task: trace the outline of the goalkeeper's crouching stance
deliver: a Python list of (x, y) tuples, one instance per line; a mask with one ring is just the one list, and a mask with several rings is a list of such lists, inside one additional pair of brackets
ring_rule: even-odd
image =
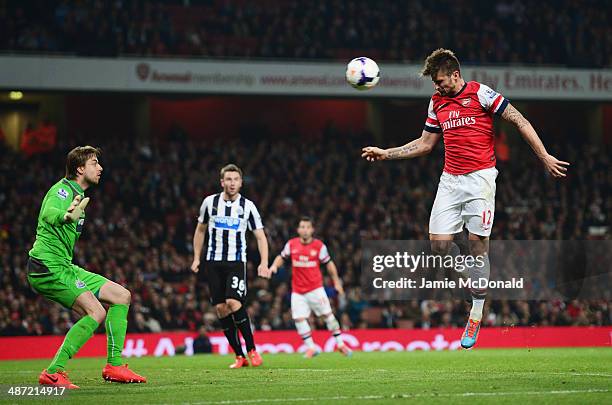
[[(108, 362), (102, 372), (102, 377), (108, 381), (127, 383), (144, 383), (147, 379), (130, 370), (121, 358), (127, 327), (127, 319), (131, 296), (128, 290), (98, 274), (90, 272), (72, 263), (74, 246), (80, 235), (85, 221), (85, 209), (90, 199), (84, 196), (84, 191), (93, 185), (98, 184), (103, 169), (97, 160), (101, 152), (92, 146), (75, 147), (67, 156), (66, 176), (50, 188), (43, 200), (39, 216), (34, 247), (30, 250), (27, 268), (29, 283), (34, 290), (49, 299), (59, 303), (66, 308), (73, 310), (82, 317), (67, 333), (63, 342), (48, 367), (40, 374), (39, 383), (44, 385), (63, 386), (71, 389), (80, 388), (70, 381), (65, 371), (66, 364), (92, 336), (100, 324), (104, 323), (107, 336)], [(108, 311), (101, 304), (109, 304)]]

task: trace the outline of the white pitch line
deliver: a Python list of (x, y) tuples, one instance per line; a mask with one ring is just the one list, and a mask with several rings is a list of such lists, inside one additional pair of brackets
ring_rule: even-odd
[[(561, 375), (582, 376), (588, 376), (603, 377), (612, 378), (612, 374), (600, 373), (591, 373), (571, 372), (557, 372), (553, 373), (546, 373), (547, 374)], [(540, 373), (540, 374), (544, 374), (544, 373)]]
[(402, 394), (380, 395), (356, 396), (311, 397), (295, 398), (265, 398), (246, 400), (228, 400), (218, 401), (190, 402), (187, 404), (200, 405), (224, 405), (239, 404), (262, 403), (268, 402), (272, 403), (285, 402), (304, 402), (344, 400), (370, 400), (393, 399), (406, 399), (422, 397), (485, 397), (489, 396), (538, 395), (563, 395), (593, 393), (608, 393), (609, 389), (589, 389), (587, 390), (554, 390), (546, 391), (486, 392), (445, 393), (415, 394)]

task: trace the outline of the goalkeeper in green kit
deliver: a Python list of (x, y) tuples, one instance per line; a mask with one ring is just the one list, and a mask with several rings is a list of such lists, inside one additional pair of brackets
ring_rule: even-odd
[[(92, 146), (75, 147), (67, 156), (65, 177), (50, 188), (43, 200), (38, 220), (35, 243), (30, 251), (27, 267), (28, 281), (34, 290), (45, 297), (73, 310), (81, 317), (67, 333), (63, 342), (47, 369), (43, 370), (39, 378), (39, 384), (79, 388), (71, 383), (65, 371), (66, 364), (91, 337), (100, 324), (104, 321), (107, 335), (108, 361), (101, 374), (105, 380), (126, 383), (144, 383), (147, 379), (134, 373), (122, 362), (121, 355), (126, 334), (128, 312), (131, 296), (126, 288), (103, 277), (72, 264), (74, 246), (81, 233), (85, 220), (85, 210), (90, 198), (84, 196), (84, 191), (93, 185), (98, 184), (103, 169), (97, 160), (101, 152)], [(108, 311), (102, 306), (102, 302), (109, 305)]]

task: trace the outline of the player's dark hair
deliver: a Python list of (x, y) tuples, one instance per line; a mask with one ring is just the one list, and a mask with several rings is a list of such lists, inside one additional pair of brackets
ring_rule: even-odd
[(303, 216), (299, 218), (298, 225), (299, 227), (299, 223), (303, 221), (306, 222), (310, 222), (313, 227), (315, 226), (314, 221), (312, 217), (308, 216)]
[(424, 66), (421, 72), (421, 76), (430, 76), (433, 80), (440, 71), (450, 76), (455, 71), (460, 71), (460, 64), (456, 56), (451, 50), (440, 48), (434, 51), (426, 58)]
[(235, 172), (239, 173), (240, 177), (243, 177), (243, 175), (242, 171), (237, 165), (233, 164), (227, 164), (227, 165), (223, 167), (220, 171), (220, 178), (223, 179), (226, 172)]
[(101, 154), (101, 149), (91, 146), (87, 145), (85, 146), (80, 146), (76, 147), (69, 152), (67, 156), (66, 163), (66, 172), (65, 177), (72, 180), (76, 179), (77, 175), (77, 168), (85, 166), (87, 160), (94, 156), (97, 158), (99, 158)]

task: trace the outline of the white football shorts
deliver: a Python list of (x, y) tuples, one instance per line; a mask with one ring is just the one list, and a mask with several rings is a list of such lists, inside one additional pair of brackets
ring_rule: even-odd
[(496, 179), (499, 171), (494, 167), (493, 167), (462, 175), (454, 175), (444, 172), (441, 176), (431, 213), (429, 227), (429, 232), (433, 234), (455, 234), (461, 232), (464, 226), (473, 234), (486, 237), (490, 236), (494, 218), (495, 206)]
[(293, 319), (308, 318), (310, 315), (312, 309), (317, 317), (318, 316), (331, 313), (332, 311), (330, 303), (324, 288), (320, 287), (304, 294), (292, 292), (291, 297), (291, 307)]

